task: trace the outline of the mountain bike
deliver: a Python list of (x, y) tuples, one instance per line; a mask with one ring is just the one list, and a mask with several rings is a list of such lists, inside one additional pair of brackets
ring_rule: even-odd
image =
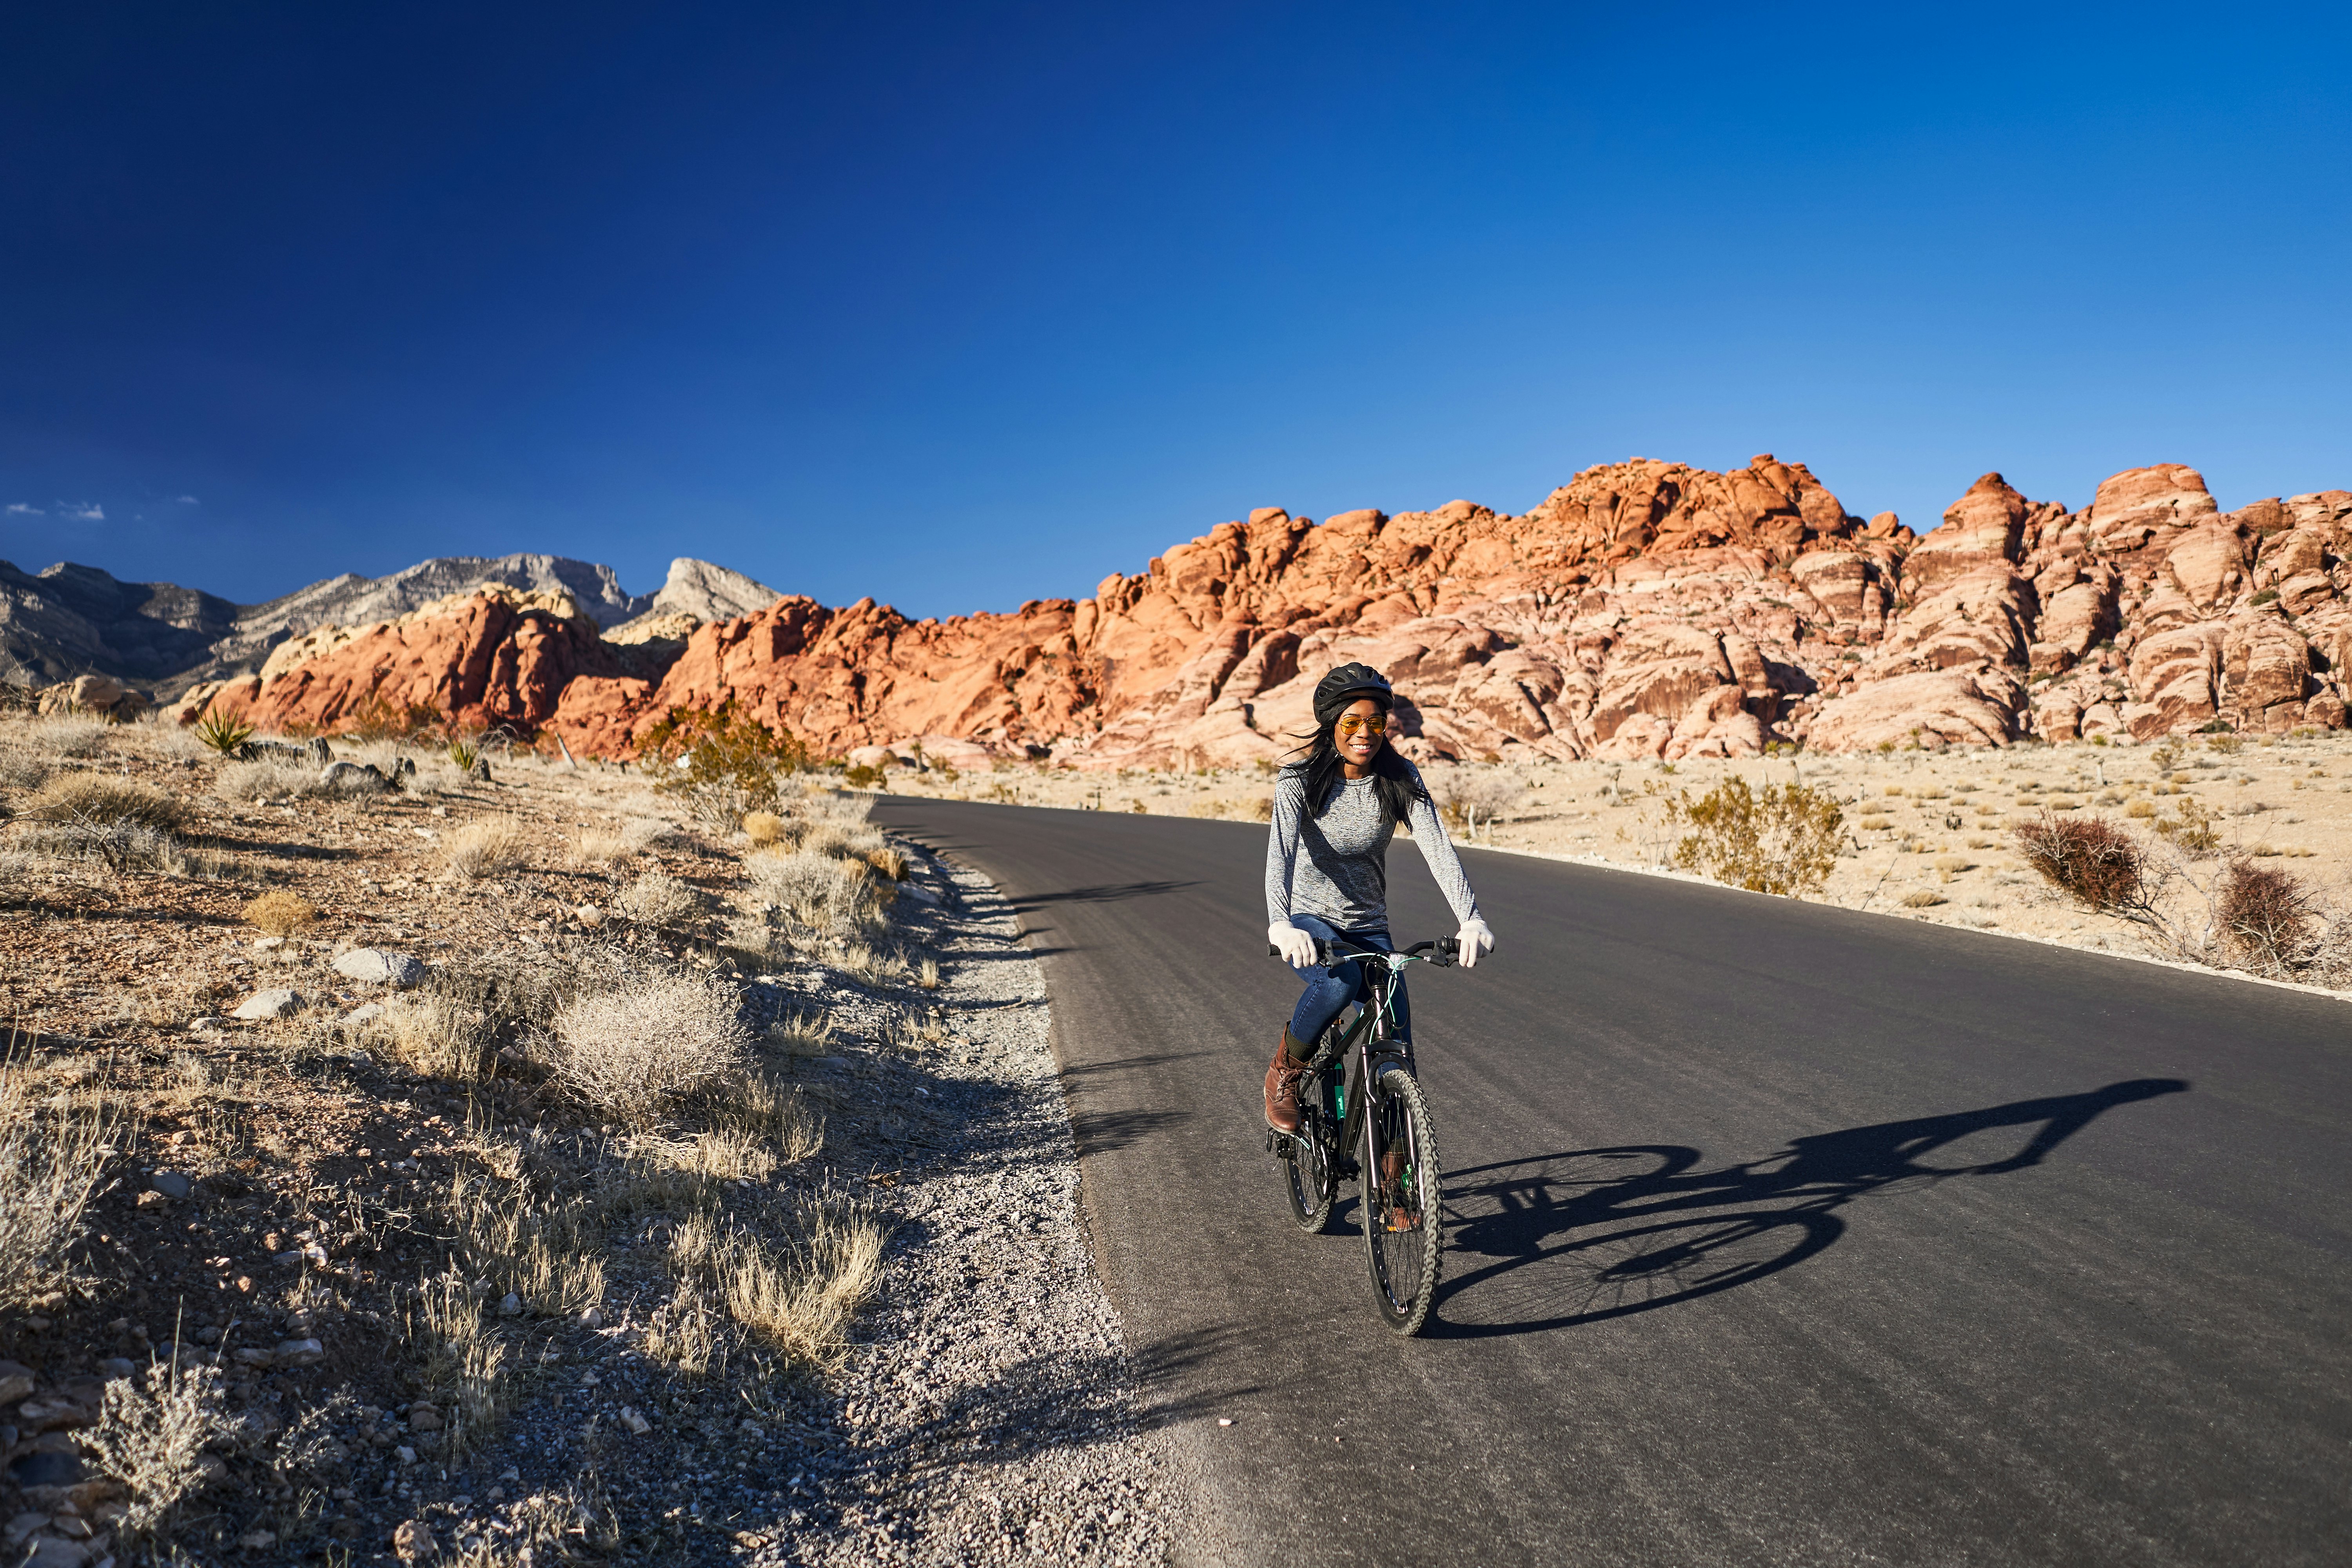
[(1440, 1164), (1433, 1121), (1416, 1076), (1411, 1043), (1395, 1038), (1393, 997), (1405, 968), (1415, 962), (1448, 968), (1457, 963), (1455, 939), (1444, 939), (1391, 953), (1318, 940), (1318, 964), (1357, 962), (1366, 965), (1369, 998), (1349, 1019), (1336, 1017), (1323, 1032), (1299, 1084), (1300, 1124), (1295, 1135), (1268, 1129), (1268, 1149), (1283, 1165), (1286, 1194), (1295, 1221), (1311, 1235), (1327, 1230), (1338, 1182), (1348, 1175), (1358, 1178), (1361, 1224), (1375, 1300), (1386, 1327), (1403, 1335), (1420, 1331), (1433, 1299), (1440, 1264)]

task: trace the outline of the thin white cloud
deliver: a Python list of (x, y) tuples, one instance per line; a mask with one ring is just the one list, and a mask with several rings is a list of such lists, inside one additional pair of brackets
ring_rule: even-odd
[(80, 521), (101, 521), (105, 520), (102, 505), (95, 502), (71, 503), (59, 502), (59, 506), (63, 515), (70, 519)]
[(182, 495), (176, 498), (179, 504), (193, 506), (196, 506), (201, 504), (197, 498), (191, 495)]
[(46, 515), (45, 510), (21, 502), (9, 504), (5, 509), (7, 513), (36, 516)]

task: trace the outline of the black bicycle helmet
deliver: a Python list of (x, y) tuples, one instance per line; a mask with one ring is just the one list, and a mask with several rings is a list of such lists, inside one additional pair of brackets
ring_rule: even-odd
[(1314, 692), (1313, 711), (1318, 726), (1327, 726), (1334, 722), (1338, 715), (1357, 700), (1370, 698), (1386, 710), (1394, 708), (1392, 686), (1377, 669), (1358, 661), (1333, 668), (1318, 683)]

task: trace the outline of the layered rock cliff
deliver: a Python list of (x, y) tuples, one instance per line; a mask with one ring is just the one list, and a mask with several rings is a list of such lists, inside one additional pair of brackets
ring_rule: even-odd
[[(1978, 481), (1924, 537), (1885, 514), (1865, 523), (1803, 468), (1766, 456), (1727, 474), (1641, 459), (1591, 469), (1517, 517), (1460, 500), (1429, 512), (1351, 511), (1315, 522), (1268, 508), (1169, 551), (1140, 574), (1108, 577), (1087, 600), (1032, 601), (1014, 613), (914, 621), (870, 600), (836, 609), (797, 595), (692, 631), (667, 669), (628, 668), (617, 650), (473, 610), (443, 612), (448, 647), (417, 666), (512, 668), (507, 723), (549, 726), (577, 752), (621, 755), (670, 709), (735, 707), (835, 755), (866, 745), (1051, 757), (1084, 766), (1194, 765), (1277, 757), (1307, 726), (1312, 682), (1332, 663), (1357, 658), (1385, 669), (1400, 689), (1404, 749), (1424, 756), (1479, 757), (1524, 748), (1559, 757), (1748, 755), (1783, 741), (1833, 750), (1887, 745), (1993, 744), (2113, 731), (2145, 738), (2220, 721), (2260, 731), (2345, 723), (2344, 659), (2352, 657), (2352, 495), (2341, 490), (2260, 502), (2224, 516), (2195, 470), (2167, 464), (2112, 477), (2081, 512), (2021, 496), (1994, 473)], [(309, 655), (302, 700), (279, 703), (273, 678), (250, 693), (256, 713), (317, 712), (367, 700), (383, 639)], [(530, 638), (509, 657), (486, 643)]]

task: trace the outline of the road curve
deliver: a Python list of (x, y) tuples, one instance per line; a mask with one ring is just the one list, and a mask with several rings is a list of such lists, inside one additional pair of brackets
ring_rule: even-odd
[[(2297, 993), (1708, 887), (1473, 850), (1465, 856), (1500, 944), (1488, 966), (1414, 977), (1415, 1029), (1446, 1168), (1446, 1276), (1426, 1338), (1399, 1342), (1373, 1319), (1349, 1185), (1335, 1235), (1310, 1238), (1291, 1226), (1263, 1141), (1258, 1081), (1296, 984), (1263, 951), (1262, 826), (888, 798), (875, 817), (983, 870), (1012, 898), (1044, 963), (1097, 1248), (1161, 1420), (1197, 1459), (1225, 1539), (1250, 1563), (1729, 1564), (2324, 1563), (2352, 1554), (2352, 1006)], [(1401, 941), (1451, 929), (1417, 855), (1401, 840), (1390, 859)]]

